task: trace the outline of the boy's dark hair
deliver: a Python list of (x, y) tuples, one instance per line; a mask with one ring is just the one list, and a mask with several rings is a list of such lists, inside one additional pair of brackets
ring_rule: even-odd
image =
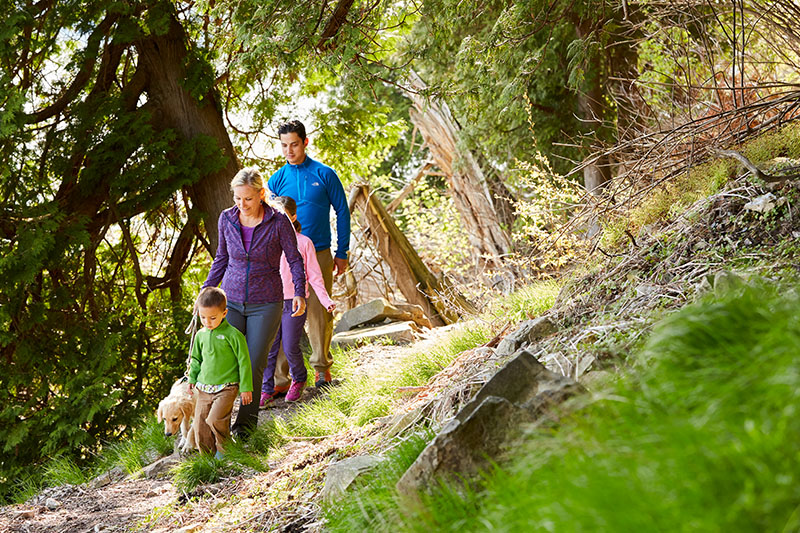
[(279, 126), (278, 131), (278, 135), (293, 133), (297, 133), (301, 140), (306, 140), (306, 132), (305, 127), (301, 121), (297, 120), (291, 120)]
[[(278, 206), (289, 216), (296, 215), (297, 210), (297, 206), (295, 200), (290, 197), (286, 196), (277, 196), (273, 198), (273, 202)], [(296, 218), (293, 223), (296, 232), (301, 232), (302, 227), (299, 221)]]
[(197, 307), (225, 309), (227, 302), (226, 294), (222, 289), (215, 287), (206, 287), (199, 292), (196, 303)]

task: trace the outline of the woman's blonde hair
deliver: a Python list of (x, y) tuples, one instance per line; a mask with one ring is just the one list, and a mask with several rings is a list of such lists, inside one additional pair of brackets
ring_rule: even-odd
[(264, 188), (263, 179), (259, 171), (254, 167), (245, 167), (238, 171), (232, 180), (230, 185), (232, 192), (235, 187), (245, 185), (249, 186), (257, 190), (260, 190)]

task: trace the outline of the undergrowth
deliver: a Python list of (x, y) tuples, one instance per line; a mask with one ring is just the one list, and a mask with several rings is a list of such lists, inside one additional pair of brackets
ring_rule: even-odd
[[(737, 168), (737, 162), (728, 158), (718, 158), (703, 163), (653, 189), (643, 201), (626, 214), (614, 216), (603, 221), (604, 231), (601, 244), (604, 248), (614, 248), (629, 240), (624, 231), (636, 235), (644, 226), (673, 218), (695, 202), (719, 191), (728, 180), (734, 176)], [(749, 140), (739, 147), (733, 147), (741, 152), (754, 164), (761, 165), (777, 157), (800, 158), (800, 125), (790, 124), (780, 130), (763, 134)]]
[(377, 530), (397, 531), (797, 531), (800, 527), (800, 472), (797, 439), (800, 429), (800, 323), (795, 319), (800, 302), (796, 289), (787, 291), (761, 286), (736, 288), (716, 300), (711, 296), (669, 316), (657, 325), (631, 371), (586, 408), (562, 420), (558, 429), (532, 429), (511, 460), (468, 486), (450, 485), (423, 495), (420, 508), (405, 507), (398, 513), (391, 479), (381, 487), (371, 486), (347, 497), (359, 502), (368, 492), (380, 500), (345, 524), (338, 517), (340, 510), (327, 514), (331, 531)]

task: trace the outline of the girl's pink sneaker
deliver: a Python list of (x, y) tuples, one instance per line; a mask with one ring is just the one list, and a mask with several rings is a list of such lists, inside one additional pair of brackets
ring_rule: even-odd
[(286, 395), (285, 402), (294, 402), (299, 400), (302, 394), (303, 389), (305, 388), (306, 382), (295, 382), (293, 381), (289, 390)]

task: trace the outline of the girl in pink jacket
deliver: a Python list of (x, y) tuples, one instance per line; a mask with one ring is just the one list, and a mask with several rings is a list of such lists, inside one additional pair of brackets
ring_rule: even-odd
[[(283, 310), (280, 327), (268, 356), (267, 365), (263, 375), (261, 400), (260, 405), (265, 406), (274, 396), (274, 376), (279, 350), (282, 345), (288, 362), (292, 379), (292, 383), (286, 395), (285, 402), (293, 402), (299, 400), (307, 380), (307, 373), (300, 347), (300, 341), (306, 319), (306, 313), (296, 317), (292, 316), (292, 299), (294, 295), (294, 289), (290, 267), (285, 255), (281, 255), (280, 269), (284, 295)], [(293, 224), (296, 232), (297, 246), (304, 263), (307, 282), (305, 296), (308, 297), (308, 283), (313, 288), (319, 300), (328, 312), (332, 312), (335, 307), (326, 290), (313, 243), (310, 239), (300, 233), (301, 227), (297, 220), (295, 200), (286, 196), (280, 196), (273, 199), (273, 203), (282, 208)]]

